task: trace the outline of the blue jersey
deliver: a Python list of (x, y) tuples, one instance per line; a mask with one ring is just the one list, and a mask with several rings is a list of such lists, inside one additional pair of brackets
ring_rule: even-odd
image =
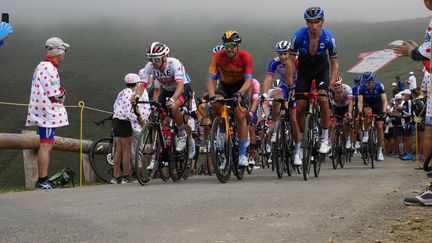
[(290, 54), (294, 55), (298, 55), (299, 65), (306, 64), (319, 64), (324, 62), (328, 62), (327, 55), (327, 51), (329, 59), (337, 58), (336, 44), (336, 40), (330, 32), (323, 28), (320, 36), (316, 53), (313, 56), (310, 52), (310, 41), (308, 27), (304, 27), (295, 32), (291, 42)]
[(360, 88), (356, 86), (352, 86), (352, 91), (353, 97), (357, 97), (359, 93), (358, 94), (359, 89)]
[(358, 88), (359, 95), (362, 95), (363, 97), (363, 103), (369, 104), (369, 105), (373, 104), (377, 104), (381, 103), (381, 94), (385, 93), (385, 89), (383, 84), (381, 82), (375, 81), (374, 84), (373, 88), (371, 90), (367, 89), (365, 84), (360, 85), (359, 90)]
[(286, 64), (282, 64), (279, 57), (274, 57), (270, 62), (268, 66), (267, 73), (267, 75), (275, 76), (274, 75), (276, 72), (279, 76), (280, 81), (280, 85), (284, 85), (287, 86), (286, 80), (285, 65)]

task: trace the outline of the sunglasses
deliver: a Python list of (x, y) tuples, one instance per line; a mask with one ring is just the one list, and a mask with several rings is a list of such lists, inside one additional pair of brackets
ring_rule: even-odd
[(237, 47), (237, 43), (224, 43), (224, 48), (227, 49), (235, 49)]
[(161, 62), (162, 58), (163, 57), (149, 57), (148, 60), (152, 63), (156, 63)]
[(316, 19), (314, 20), (308, 20), (307, 23), (310, 24), (316, 24), (321, 22), (321, 19)]

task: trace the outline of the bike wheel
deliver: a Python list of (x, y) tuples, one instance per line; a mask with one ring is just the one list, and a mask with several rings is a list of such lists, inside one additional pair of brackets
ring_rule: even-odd
[[(231, 152), (232, 150), (232, 156), (231, 154), (232, 162), (231, 164), (233, 173), (235, 175), (238, 180), (242, 180), (244, 175), (245, 168), (239, 168), (239, 145), (234, 143), (234, 141), (231, 141), (232, 147)], [(232, 137), (231, 139), (233, 139)]]
[(261, 168), (263, 169), (267, 166), (268, 168), (268, 159), (269, 151), (267, 151), (267, 147), (268, 141), (266, 136), (264, 136), (262, 141), (260, 143), (260, 148), (259, 152), (260, 158)]
[(311, 160), (311, 155), (313, 147), (313, 126), (312, 117), (309, 113), (306, 117), (303, 138), (303, 158), (302, 171), (304, 180), (308, 180), (309, 176)]
[(211, 157), (210, 148), (210, 144), (206, 139), (205, 144), (206, 142), (206, 155), (205, 153), (206, 158), (205, 160), (207, 167), (208, 175), (211, 176), (212, 176), (213, 170), (214, 170), (212, 161)]
[(174, 182), (178, 181), (182, 178), (185, 171), (187, 167), (189, 154), (188, 155), (189, 147), (189, 135), (187, 135), (185, 148), (181, 151), (177, 151), (176, 149), (177, 145), (176, 143), (176, 139), (178, 135), (176, 130), (173, 135), (172, 140), (172, 145), (170, 150), (171, 156), (171, 158), (169, 162), (169, 170), (171, 178)]
[(91, 145), (89, 155), (90, 164), (95, 174), (101, 182), (106, 183), (110, 183), (110, 181), (113, 176), (113, 167), (114, 163), (113, 159), (114, 157), (112, 149), (113, 143), (113, 138), (104, 138), (98, 140)]
[(338, 163), (338, 145), (339, 137), (339, 133), (336, 129), (336, 134), (335, 143), (332, 143), (331, 147), (332, 155), (331, 157), (333, 169), (337, 169)]
[(340, 147), (341, 145), (340, 150), (340, 159), (339, 164), (341, 168), (344, 168), (345, 163), (347, 159), (347, 149), (345, 147), (346, 139), (344, 133), (342, 136)]
[(376, 137), (375, 128), (372, 128), (371, 131), (369, 138), (369, 154), (371, 166), (372, 169), (374, 169), (374, 163), (376, 152), (375, 154), (376, 145), (374, 141), (375, 141)]
[(321, 166), (321, 165), (324, 161), (326, 156), (325, 154), (322, 154), (317, 151), (316, 156), (313, 157), (315, 158), (314, 165), (314, 176), (317, 177), (318, 177), (320, 172)]
[(293, 143), (292, 128), (289, 123), (287, 125), (285, 137), (286, 137), (286, 141), (283, 145), (283, 150), (285, 154), (284, 156), (285, 160), (285, 169), (288, 176), (292, 176), (293, 171), (294, 167), (294, 163), (293, 150), (294, 150)]
[[(137, 178), (138, 182), (142, 185), (147, 185), (152, 178), (153, 178), (154, 174), (158, 167), (161, 149), (160, 136), (157, 125), (153, 123), (148, 123), (142, 130), (138, 137), (138, 141), (135, 148), (136, 153), (135, 164), (135, 169), (137, 174)], [(153, 156), (154, 164), (153, 169), (147, 169), (150, 164)]]
[(284, 124), (281, 120), (275, 129), (276, 129), (276, 140), (273, 152), (273, 161), (275, 164), (276, 168), (276, 172), (279, 179), (283, 177), (284, 168), (284, 159), (285, 151), (283, 151), (283, 145), (285, 142), (285, 128)]
[(225, 183), (229, 180), (231, 173), (231, 146), (230, 144), (231, 140), (228, 133), (228, 138), (226, 137), (224, 120), (220, 117), (216, 117), (213, 122), (210, 134), (210, 150), (214, 171), (218, 179), (221, 183)]

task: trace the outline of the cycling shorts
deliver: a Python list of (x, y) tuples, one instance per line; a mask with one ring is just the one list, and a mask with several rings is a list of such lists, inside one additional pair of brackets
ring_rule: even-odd
[[(281, 85), (273, 89), (270, 89), (268, 93), (268, 97), (270, 98), (274, 98), (273, 92), (276, 90), (280, 90), (282, 92), (284, 99), (288, 99), (288, 87), (284, 85)], [(290, 107), (292, 111), (293, 109), (295, 112), (296, 108), (296, 103), (295, 98), (291, 98), (289, 102), (289, 107)]]
[[(219, 82), (219, 84), (217, 87), (216, 94), (223, 96), (225, 98), (233, 98), (235, 93), (239, 91), (243, 85), (245, 81), (244, 79), (241, 80), (233, 84), (224, 84), (223, 82)], [(247, 95), (244, 95), (241, 104), (241, 106), (247, 108), (249, 103), (249, 101)], [(234, 101), (230, 101), (226, 104), (232, 107), (236, 107), (236, 105)]]
[(133, 132), (130, 121), (126, 120), (121, 120), (117, 118), (114, 118), (112, 122), (112, 125), (115, 138), (116, 137), (131, 137), (133, 133)]
[[(176, 91), (168, 91), (163, 88), (161, 88), (161, 92), (158, 98), (158, 102), (162, 104), (164, 106), (166, 102), (167, 98), (171, 98), (175, 92)], [(185, 83), (187, 84), (184, 84), (184, 88), (182, 96), (179, 97), (179, 100), (183, 101), (181, 105), (185, 104), (189, 99), (191, 94), (191, 87), (189, 83)]]
[(295, 85), (296, 99), (308, 99), (303, 95), (297, 93), (303, 93), (310, 92), (312, 83), (311, 81), (315, 79), (317, 86), (317, 90), (328, 90), (329, 82), (329, 64), (325, 62), (314, 67), (311, 67), (304, 65), (299, 64)]
[(372, 113), (375, 114), (379, 116), (377, 120), (378, 121), (384, 121), (383, 113), (383, 109), (382, 104), (383, 103), (371, 104), (365, 102), (364, 104), (364, 108), (369, 107), (372, 109)]
[(40, 139), (40, 143), (50, 144), (54, 143), (55, 128), (52, 128), (38, 127), (38, 131)]

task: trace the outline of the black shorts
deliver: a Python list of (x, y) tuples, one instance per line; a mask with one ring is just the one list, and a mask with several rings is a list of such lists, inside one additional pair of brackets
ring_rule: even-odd
[(121, 120), (117, 118), (114, 118), (112, 122), (112, 125), (115, 138), (116, 137), (131, 137), (133, 133), (133, 132), (130, 121), (126, 120)]
[(334, 106), (333, 108), (334, 114), (335, 116), (339, 116), (343, 117), (344, 116), (347, 111), (348, 113), (348, 106)]
[[(159, 94), (158, 101), (160, 103), (163, 105), (165, 105), (166, 101), (167, 98), (171, 98), (173, 95), (175, 91), (168, 91), (163, 88), (161, 88), (161, 93)], [(191, 95), (191, 87), (189, 83), (185, 84), (184, 83), (184, 88), (182, 96), (184, 100), (184, 103), (186, 103), (189, 99)]]
[[(221, 95), (225, 98), (233, 98), (235, 93), (239, 91), (243, 85), (245, 81), (244, 79), (243, 79), (238, 82), (233, 84), (224, 84), (223, 82), (219, 82), (219, 84), (216, 91), (216, 94)], [(247, 95), (244, 95), (241, 103), (242, 107), (246, 107), (247, 109), (247, 104), (249, 103)], [(232, 107), (234, 107), (236, 106), (234, 101), (232, 102), (227, 102), (228, 105)]]
[[(310, 91), (312, 82), (315, 79), (316, 86), (317, 90), (328, 90), (330, 76), (329, 78), (329, 65), (327, 61), (320, 64), (314, 66), (306, 65), (299, 64), (295, 86), (295, 93), (305, 93)], [(296, 99), (308, 99), (304, 95), (296, 94)]]
[(380, 117), (376, 120), (379, 121), (384, 121), (383, 112), (383, 110), (382, 103), (372, 104), (364, 103), (364, 108), (366, 107), (370, 107), (372, 109), (372, 113), (377, 115)]

